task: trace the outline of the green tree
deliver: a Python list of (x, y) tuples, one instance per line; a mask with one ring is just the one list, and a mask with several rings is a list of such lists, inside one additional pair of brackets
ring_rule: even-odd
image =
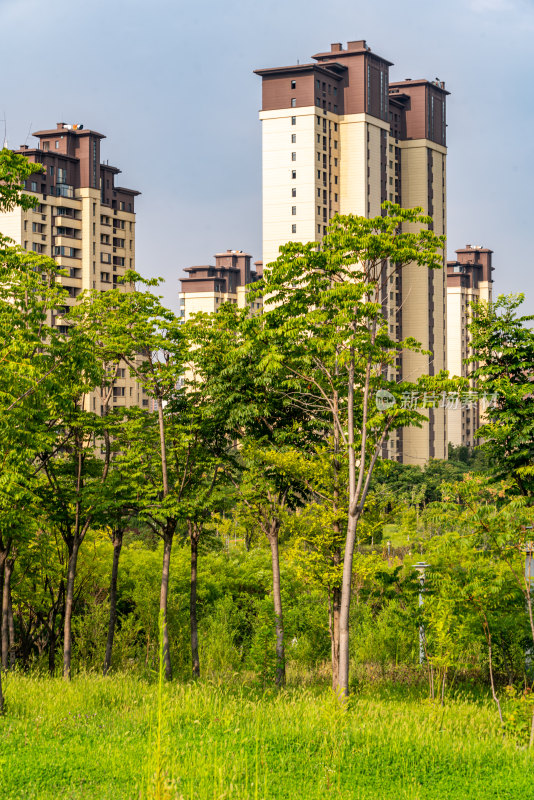
[(240, 310), (231, 304), (224, 304), (216, 315), (197, 315), (186, 325), (190, 347), (190, 374), (194, 376), (190, 384), (201, 388), (217, 422), (218, 428), (225, 438), (219, 454), (224, 455), (224, 470), (235, 487), (240, 508), (246, 508), (268, 541), (271, 553), (273, 606), (276, 637), (276, 659), (275, 682), (278, 687), (285, 683), (285, 653), (279, 546), (283, 511), (291, 503), (298, 502), (294, 488), (295, 477), (289, 468), (294, 447), (307, 448), (314, 439), (314, 427), (301, 408), (287, 400), (284, 394), (276, 390), (277, 375), (263, 369), (263, 361), (270, 356), (262, 335), (263, 321), (261, 316), (251, 314), (248, 308)]
[(494, 304), (477, 303), (474, 307), (473, 319), (470, 325), (472, 354), (468, 360), (478, 387), (491, 400), (486, 412), (486, 418), (478, 432), (484, 443), (483, 448), (488, 456), (493, 473), (498, 477), (511, 477), (522, 494), (531, 498), (534, 493), (534, 398), (532, 392), (532, 383), (534, 372), (534, 330), (531, 325), (534, 315), (519, 316), (517, 311), (524, 299), (523, 295), (499, 296)]
[[(65, 295), (57, 279), (59, 270), (51, 259), (25, 252), (7, 237), (0, 234), (0, 458), (2, 465), (2, 477), (0, 481), (0, 559), (4, 581), (3, 617), (8, 624), (3, 626), (3, 643), (5, 652), (7, 635), (13, 640), (10, 593), (13, 564), (29, 509), (34, 501), (35, 472), (33, 463), (35, 455), (48, 439), (51, 407), (56, 405), (53, 390), (64, 362), (64, 341), (49, 324), (51, 313), (62, 309)], [(10, 211), (17, 205), (27, 210), (35, 205), (35, 198), (24, 193), (24, 180), (41, 167), (31, 164), (27, 159), (4, 148), (0, 153), (0, 211)], [(0, 677), (0, 711), (4, 705)]]
[[(403, 349), (419, 349), (415, 340), (394, 341), (390, 336), (382, 305), (384, 288), (389, 284), (389, 276), (413, 261), (425, 269), (442, 267), (444, 239), (426, 228), (432, 221), (418, 209), (406, 210), (386, 202), (384, 215), (372, 219), (350, 216), (334, 216), (320, 247), (315, 243), (290, 243), (282, 247), (277, 261), (266, 266), (264, 278), (258, 289), (265, 301), (262, 336), (268, 341), (268, 353), (263, 361), (265, 371), (274, 375), (286, 399), (303, 409), (309, 417), (321, 421), (327, 441), (333, 442), (333, 459), (345, 458), (348, 466), (347, 508), (348, 512), (344, 554), (339, 631), (339, 693), (345, 697), (349, 690), (349, 619), (351, 592), (352, 566), (358, 526), (362, 518), (374, 468), (389, 434), (393, 429), (422, 421), (422, 414), (401, 408), (400, 400), (402, 393), (416, 388), (391, 377), (396, 358)], [(380, 390), (388, 401), (380, 408), (375, 399)], [(427, 380), (425, 385), (436, 387), (443, 376)], [(419, 226), (417, 233), (405, 230), (410, 226)]]

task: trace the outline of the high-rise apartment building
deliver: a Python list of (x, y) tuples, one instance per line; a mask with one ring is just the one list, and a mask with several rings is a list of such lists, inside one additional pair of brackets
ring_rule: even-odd
[[(26, 182), (26, 193), (36, 196), (37, 204), (33, 210), (24, 210), (18, 207), (9, 212), (0, 213), (0, 231), (26, 249), (52, 257), (67, 274), (60, 279), (68, 292), (67, 305), (72, 305), (83, 290), (95, 289), (104, 291), (117, 285), (118, 279), (135, 266), (135, 216), (134, 201), (138, 191), (117, 186), (114, 181), (121, 170), (100, 160), (100, 145), (104, 135), (80, 125), (57, 123), (55, 129), (37, 131), (33, 134), (39, 141), (36, 147), (21, 146), (16, 152), (25, 156), (30, 162), (43, 165), (45, 171), (34, 173)], [(149, 406), (138, 383), (129, 377), (128, 367), (120, 367), (113, 388), (113, 404)], [(91, 409), (100, 414), (101, 408), (99, 393), (95, 392), (88, 399)], [(62, 316), (51, 318), (51, 324), (62, 327)], [(133, 286), (125, 285), (124, 291), (133, 291)]]
[[(389, 61), (371, 51), (364, 40), (348, 42), (346, 49), (336, 42), (329, 51), (316, 54), (312, 63), (256, 70), (262, 81), (263, 221), (263, 263), (269, 263), (277, 258), (280, 245), (288, 241), (321, 241), (330, 219), (336, 212), (370, 217), (380, 215), (382, 203), (389, 199), (405, 207), (419, 206), (432, 217), (435, 234), (446, 233), (446, 91), (442, 81), (407, 80), (389, 83)], [(431, 272), (414, 264), (393, 272), (382, 297), (392, 336), (416, 338), (431, 355), (408, 352), (402, 354), (399, 377), (410, 381), (423, 374), (434, 374), (446, 366), (446, 312), (445, 269)], [(412, 428), (394, 433), (388, 444), (387, 456), (422, 465), (430, 458), (447, 458), (446, 410), (438, 408), (427, 411), (429, 421), (422, 429)]]
[[(185, 269), (188, 277), (181, 280), (181, 290), (179, 294), (180, 314), (185, 322), (195, 312), (215, 313), (222, 303), (228, 302), (236, 304), (240, 308), (244, 308), (249, 302), (247, 298), (247, 287), (261, 277), (262, 271), (262, 261), (255, 262), (253, 270), (251, 262), (253, 256), (240, 250), (228, 250), (215, 255), (215, 265), (193, 266)], [(254, 310), (259, 310), (263, 303), (258, 299), (251, 304)]]
[[(471, 316), (470, 304), (479, 301), (492, 302), (492, 257), (493, 251), (482, 246), (475, 246), (468, 244), (465, 248), (456, 250), (457, 260), (447, 261), (447, 368), (451, 376), (467, 377), (476, 364), (465, 365), (465, 360), (472, 355), (468, 326)], [(456, 446), (464, 445), (472, 448), (476, 445), (475, 432), (482, 423), (481, 417), (483, 412), (480, 402), (468, 399), (466, 403), (457, 403), (460, 407), (448, 409), (448, 421), (449, 441)]]

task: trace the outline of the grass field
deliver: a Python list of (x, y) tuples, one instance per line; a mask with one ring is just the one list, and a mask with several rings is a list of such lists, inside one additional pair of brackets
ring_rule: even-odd
[[(59, 679), (14, 676), (6, 680), (8, 712), (0, 721), (0, 797), (4, 800), (125, 800), (234, 798), (240, 800), (346, 798), (365, 800), (496, 800), (534, 797), (533, 755), (499, 732), (495, 711), (486, 700), (477, 703), (460, 698), (449, 702), (443, 709), (421, 698), (419, 688), (369, 687), (352, 696), (349, 709), (343, 712), (326, 689), (290, 689), (278, 695), (261, 696), (252, 689), (222, 688), (208, 684), (165, 686), (162, 701), (158, 704), (158, 686), (129, 676), (77, 677), (69, 686)], [(158, 705), (163, 711), (158, 748)]]

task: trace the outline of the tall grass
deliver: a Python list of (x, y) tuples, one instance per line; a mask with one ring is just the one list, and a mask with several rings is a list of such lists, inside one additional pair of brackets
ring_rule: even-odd
[(498, 800), (532, 796), (533, 754), (502, 733), (490, 702), (459, 695), (442, 709), (411, 690), (405, 694), (397, 687), (362, 687), (344, 712), (329, 690), (312, 688), (265, 694), (246, 687), (226, 688), (208, 683), (166, 685), (159, 679), (153, 683), (131, 676), (81, 676), (68, 685), (61, 680), (14, 675), (8, 679), (9, 715), (0, 720), (0, 797), (4, 800), (137, 800), (141, 797), (154, 800), (223, 800), (274, 800), (280, 798), (386, 800)]

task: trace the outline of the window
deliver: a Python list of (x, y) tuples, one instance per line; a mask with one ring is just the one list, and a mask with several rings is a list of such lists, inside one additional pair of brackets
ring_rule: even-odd
[(317, 188), (317, 195), (320, 199), (321, 193), (321, 192), (320, 188)]
[(319, 133), (318, 135), (317, 133), (317, 143), (320, 143), (321, 138)]
[(337, 105), (334, 105), (334, 109), (333, 107), (334, 113), (338, 114), (336, 113), (338, 113), (338, 109)]
[(321, 172), (319, 169), (317, 172), (317, 179), (320, 180), (321, 176)]
[(316, 85), (317, 89), (320, 89), (321, 83), (320, 85), (320, 80), (318, 79), (316, 79)]
[(31, 181), (30, 186), (31, 191), (36, 192), (37, 192), (37, 182), (35, 181)]
[(319, 206), (317, 206), (317, 214), (320, 215), (321, 213), (321, 207)]
[(295, 225), (297, 224), (292, 224), (292, 233), (296, 233), (297, 226)]
[(292, 179), (296, 179), (296, 170), (292, 170), (292, 171), (291, 175)]
[(292, 189), (292, 197), (296, 197), (296, 187), (295, 187), (293, 188)]
[(318, 151), (317, 156), (317, 158), (320, 163), (321, 160), (321, 155)]
[(321, 226), (319, 223), (317, 226), (317, 231), (320, 235), (321, 230)]
[(338, 144), (337, 140), (334, 140), (334, 149), (337, 149), (338, 148)]
[(292, 215), (296, 215), (296, 206), (292, 206)]
[(291, 118), (291, 125), (296, 125), (296, 118), (297, 117), (293, 116)]
[(317, 117), (317, 124), (320, 125), (321, 123), (321, 119), (318, 115)]
[(337, 88), (335, 85), (333, 89), (334, 96), (337, 96)]
[(66, 168), (58, 167), (57, 170), (57, 183), (61, 184), (65, 184), (67, 183), (67, 179)]
[(47, 141), (43, 143), (43, 151), (49, 151), (49, 142)]
[(334, 182), (337, 186), (338, 182), (338, 176), (334, 176)]
[(334, 166), (337, 167), (338, 165), (338, 160), (336, 157), (334, 160)]
[(54, 176), (54, 167), (53, 165), (48, 168), (48, 172), (51, 178), (55, 177)]
[(337, 132), (338, 128), (338, 124), (336, 123), (334, 123), (334, 131)]
[(296, 107), (297, 103), (296, 102), (296, 98), (291, 98), (291, 107)]
[(296, 152), (292, 152), (291, 155), (291, 159), (292, 161), (296, 161)]
[(55, 148), (56, 150), (59, 149), (59, 142), (57, 139), (55, 142)]
[(295, 80), (291, 80), (291, 89), (295, 89), (296, 87), (296, 82)]
[(292, 143), (296, 143), (296, 134), (292, 134), (291, 137), (291, 141)]
[(338, 202), (338, 195), (336, 192), (334, 196), (335, 202)]

